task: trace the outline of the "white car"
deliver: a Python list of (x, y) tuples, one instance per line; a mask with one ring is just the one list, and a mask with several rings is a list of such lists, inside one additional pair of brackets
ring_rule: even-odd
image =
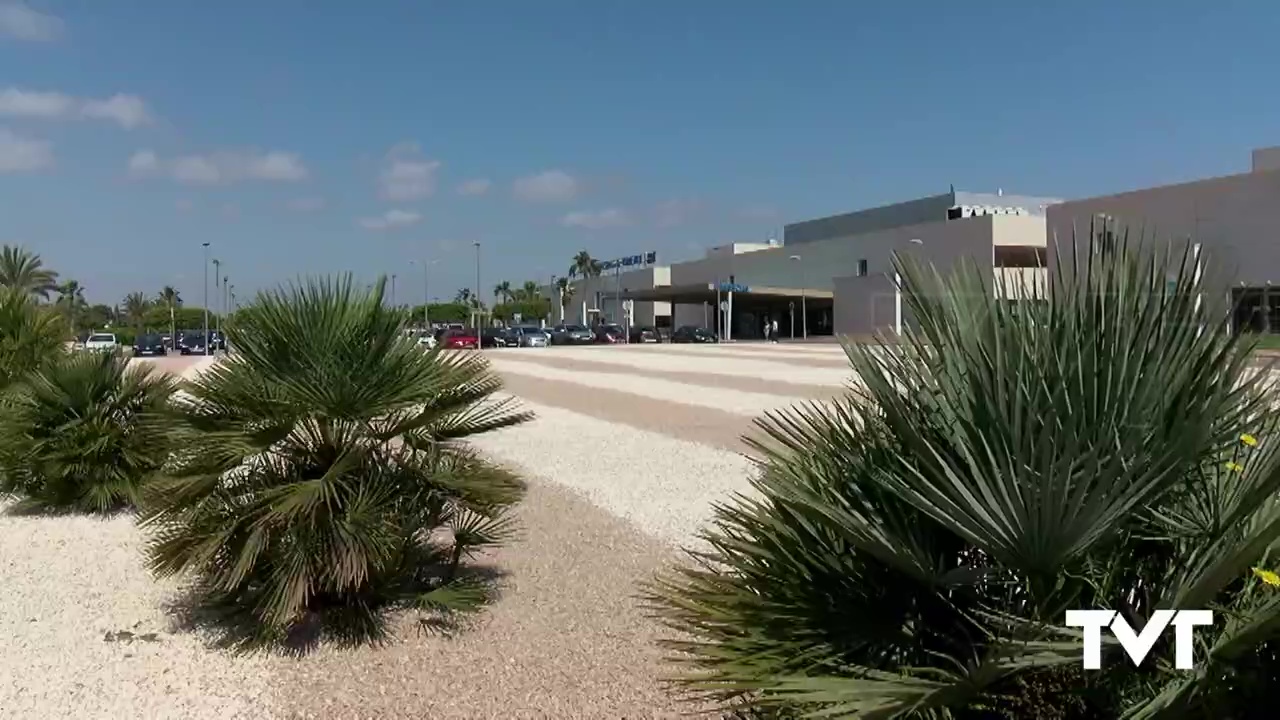
[(436, 338), (430, 334), (424, 334), (417, 339), (419, 345), (429, 350), (435, 348), (437, 344)]
[(117, 340), (115, 335), (110, 333), (94, 333), (89, 336), (84, 345), (84, 349), (91, 352), (112, 352), (118, 349), (118, 345)]

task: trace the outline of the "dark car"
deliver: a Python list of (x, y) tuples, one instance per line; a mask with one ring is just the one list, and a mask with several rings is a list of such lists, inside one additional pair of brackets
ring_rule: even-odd
[(181, 355), (205, 354), (206, 350), (205, 337), (203, 332), (195, 331), (188, 331), (180, 334), (178, 342), (178, 347)]
[(705, 328), (693, 326), (682, 326), (673, 332), (670, 339), (670, 343), (716, 343), (718, 339), (715, 333)]
[(625, 342), (626, 334), (622, 327), (618, 325), (608, 324), (603, 324), (596, 327), (595, 334), (596, 342), (602, 344), (620, 344)]
[(135, 356), (163, 356), (167, 354), (167, 350), (163, 336), (156, 334), (149, 334), (140, 336), (136, 339), (133, 348), (133, 352)]
[(629, 336), (631, 343), (661, 343), (662, 339), (661, 335), (657, 328), (649, 326), (642, 327), (638, 326), (631, 328)]
[(595, 341), (595, 335), (591, 330), (581, 325), (564, 324), (555, 326), (551, 331), (552, 344), (559, 345), (575, 345), (590, 344)]
[(481, 332), (480, 339), (480, 347), (485, 348), (509, 347), (516, 345), (509, 329), (499, 328), (486, 328)]

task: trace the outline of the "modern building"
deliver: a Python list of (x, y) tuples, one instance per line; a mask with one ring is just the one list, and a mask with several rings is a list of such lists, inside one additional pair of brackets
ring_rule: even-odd
[(1048, 207), (1046, 224), (1050, 264), (1070, 256), (1073, 248), (1088, 242), (1091, 224), (1104, 225), (1113, 232), (1143, 233), (1149, 241), (1172, 242), (1199, 248), (1201, 282), (1208, 300), (1232, 303), (1236, 328), (1265, 332), (1280, 330), (1280, 194), (1280, 147), (1254, 150), (1251, 170), (1237, 174), (1061, 203)]
[(991, 270), (993, 293), (1013, 282), (1041, 285), (1044, 281), (1045, 210), (1058, 199), (949, 191), (940, 195), (786, 225), (782, 243), (737, 243), (710, 249), (704, 258), (670, 265), (668, 284), (621, 292), (619, 297), (637, 302), (670, 302), (673, 325), (707, 325), (731, 339), (761, 338), (765, 322), (777, 321), (782, 337), (842, 334), (863, 335), (902, 328), (903, 319), (892, 268), (893, 253), (912, 253), (939, 267), (949, 267), (966, 257)]

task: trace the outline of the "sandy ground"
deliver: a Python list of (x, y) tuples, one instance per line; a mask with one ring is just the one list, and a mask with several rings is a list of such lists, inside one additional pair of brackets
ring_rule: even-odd
[[(690, 710), (665, 695), (660, 680), (669, 672), (653, 642), (661, 630), (639, 609), (638, 585), (669, 564), (709, 513), (710, 503), (745, 487), (751, 471), (739, 436), (750, 431), (752, 406), (782, 406), (839, 393), (838, 383), (797, 382), (793, 376), (839, 370), (844, 359), (838, 347), (734, 347), (561, 348), (501, 350), (511, 367), (506, 390), (543, 412), (532, 424), (484, 437), (477, 447), (526, 473), (532, 488), (521, 508), (522, 539), (483, 560), (502, 574), (503, 596), (470, 628), (450, 639), (419, 634), (406, 617), (394, 643), (351, 651), (323, 649), (302, 658), (234, 658), (173, 627), (163, 609), (175, 588), (150, 581), (139, 561), (141, 539), (128, 520), (0, 519), (0, 580), (9, 598), (0, 602), (0, 717), (89, 718), (564, 718), (668, 718)], [(199, 359), (169, 358), (148, 361), (175, 372), (194, 372)], [(103, 639), (119, 629), (135, 633), (132, 642)], [(680, 395), (655, 398), (653, 384)], [(735, 391), (751, 402), (728, 402)]]

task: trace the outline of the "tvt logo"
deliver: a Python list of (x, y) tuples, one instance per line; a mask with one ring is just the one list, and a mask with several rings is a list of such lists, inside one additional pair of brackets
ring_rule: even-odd
[(1194, 663), (1194, 647), (1193, 628), (1197, 626), (1208, 626), (1213, 624), (1213, 613), (1209, 610), (1156, 610), (1147, 624), (1138, 632), (1115, 610), (1068, 610), (1066, 614), (1066, 625), (1083, 628), (1084, 634), (1083, 667), (1088, 670), (1101, 670), (1101, 631), (1107, 626), (1135, 665), (1140, 665), (1169, 625), (1174, 625), (1175, 668), (1182, 670), (1192, 670)]

